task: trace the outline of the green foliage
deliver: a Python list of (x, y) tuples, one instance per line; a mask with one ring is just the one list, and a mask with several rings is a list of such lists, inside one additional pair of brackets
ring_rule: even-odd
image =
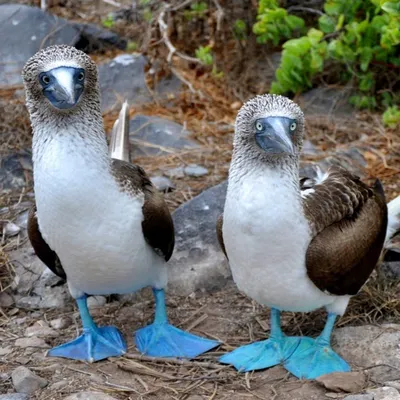
[(102, 19), (102, 23), (103, 27), (107, 28), (108, 29), (112, 28), (114, 26), (115, 22), (112, 16), (113, 15), (106, 15), (108, 16)]
[(139, 0), (139, 5), (142, 6), (146, 6), (150, 4), (151, 0)]
[(200, 46), (195, 52), (196, 58), (200, 60), (203, 64), (208, 66), (212, 65), (214, 60), (212, 52), (210, 46)]
[(399, 125), (400, 125), (400, 110), (398, 106), (392, 106), (394, 107), (390, 107), (383, 113), (382, 118), (384, 125), (390, 127), (390, 128), (394, 128)]
[(236, 39), (241, 40), (245, 40), (247, 36), (247, 26), (245, 21), (240, 19), (238, 19), (234, 21), (233, 31), (236, 38)]
[(185, 10), (184, 13), (184, 17), (189, 21), (190, 21), (196, 18), (204, 18), (206, 13), (208, 9), (207, 3), (203, 2), (198, 2), (191, 4), (190, 10)]
[[(283, 94), (301, 92), (311, 87), (313, 78), (322, 71), (327, 60), (341, 68), (340, 75), (344, 82), (353, 79), (360, 92), (350, 99), (351, 103), (360, 108), (375, 108), (380, 104), (386, 107), (390, 106), (387, 95), (377, 94), (387, 89), (378, 85), (382, 80), (382, 66), (400, 67), (400, 0), (326, 0), (323, 14), (318, 19), (318, 30), (310, 26), (306, 36), (288, 40), (283, 44), (282, 61), (276, 72), (276, 78), (271, 87), (271, 92)], [(290, 17), (284, 9), (278, 7), (277, 0), (260, 0), (257, 21), (253, 28), (261, 43), (269, 41), (275, 45), (292, 36), (294, 30), (303, 28), (304, 21), (297, 18), (292, 26), (288, 21)], [(393, 115), (397, 115), (392, 107), (385, 118), (391, 121)], [(281, 27), (286, 23), (286, 28)]]
[(146, 22), (149, 23), (152, 21), (153, 17), (153, 15), (151, 11), (150, 7), (145, 7), (143, 11), (143, 17)]
[(260, 0), (257, 18), (258, 22), (255, 23), (253, 27), (253, 31), (257, 36), (257, 41), (260, 43), (266, 43), (271, 40), (274, 45), (278, 45), (282, 39), (289, 39), (296, 32), (301, 32), (305, 24), (303, 19), (295, 16), (289, 15), (285, 9), (278, 6), (277, 0)]
[(138, 47), (138, 46), (137, 42), (133, 41), (129, 41), (127, 44), (126, 50), (130, 52), (134, 52), (137, 51)]

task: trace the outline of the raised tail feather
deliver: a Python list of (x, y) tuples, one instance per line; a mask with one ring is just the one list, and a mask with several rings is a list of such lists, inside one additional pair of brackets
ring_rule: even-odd
[(385, 248), (390, 248), (390, 240), (395, 236), (400, 233), (400, 196), (399, 196), (388, 203), (388, 224), (385, 241)]
[(115, 122), (112, 131), (110, 140), (109, 151), (110, 157), (116, 159), (124, 161), (130, 162), (130, 154), (129, 131), (129, 105), (126, 100), (123, 104), (117, 120)]

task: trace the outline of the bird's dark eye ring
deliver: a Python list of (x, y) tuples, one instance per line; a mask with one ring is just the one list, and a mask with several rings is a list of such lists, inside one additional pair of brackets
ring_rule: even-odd
[(50, 79), (49, 76), (45, 75), (43, 75), (41, 79), (43, 83), (47, 85), (48, 84), (50, 83)]
[(85, 76), (84, 72), (81, 71), (78, 76), (78, 80), (81, 81), (83, 81)]

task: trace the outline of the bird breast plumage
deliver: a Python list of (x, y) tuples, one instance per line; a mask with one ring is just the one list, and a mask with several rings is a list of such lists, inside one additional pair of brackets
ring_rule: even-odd
[(305, 254), (311, 238), (308, 223), (303, 213), (301, 199), (292, 182), (293, 178), (266, 166), (264, 169), (253, 168), (236, 180), (234, 174), (230, 177), (223, 222), (223, 236), (233, 277), (240, 290), (261, 304), (287, 311), (309, 311), (335, 302), (336, 297), (322, 292), (308, 278), (305, 266)]
[(166, 272), (165, 263), (145, 241), (141, 225), (143, 218), (142, 208), (144, 200), (143, 194), (134, 198), (122, 192), (110, 173), (108, 163), (95, 154), (82, 153), (78, 149), (87, 149), (84, 143), (72, 143), (68, 136), (59, 135), (47, 144), (39, 159), (34, 162), (35, 191), (39, 226), (44, 239), (59, 257), (66, 273), (72, 295), (77, 298), (84, 293), (91, 294), (130, 293), (148, 285), (164, 286), (166, 282)]

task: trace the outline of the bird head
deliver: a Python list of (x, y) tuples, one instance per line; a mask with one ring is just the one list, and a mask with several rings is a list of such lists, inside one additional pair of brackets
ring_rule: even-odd
[(235, 132), (234, 149), (239, 148), (251, 153), (256, 158), (277, 161), (297, 157), (301, 151), (304, 133), (304, 115), (299, 106), (289, 99), (283, 96), (267, 94), (255, 97), (244, 104), (237, 115), (235, 126)]
[(91, 96), (91, 91), (98, 92), (97, 75), (97, 68), (94, 62), (83, 52), (73, 47), (64, 45), (57, 45), (48, 47), (40, 51), (30, 58), (25, 65), (22, 74), (27, 95), (27, 101), (28, 107), (34, 103), (39, 104), (43, 104), (43, 100), (54, 109), (66, 112), (73, 110), (82, 102), (85, 96)]

